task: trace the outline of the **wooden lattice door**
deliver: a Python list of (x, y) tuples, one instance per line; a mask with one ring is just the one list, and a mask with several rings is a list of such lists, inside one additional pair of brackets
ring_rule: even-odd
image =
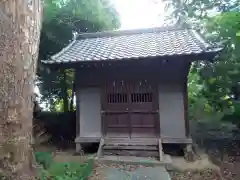
[(102, 125), (103, 123), (103, 129), (105, 136), (112, 137), (129, 137), (129, 116), (128, 105), (129, 101), (128, 86), (123, 82), (115, 82), (107, 84), (103, 89), (102, 100), (102, 105), (103, 115), (102, 113), (103, 120)]
[(129, 118), (130, 124), (130, 135), (132, 138), (141, 137), (156, 137), (158, 134), (158, 128), (159, 124), (158, 117), (159, 119), (158, 108), (158, 96), (157, 89), (155, 86), (151, 85), (146, 82), (139, 82), (130, 85), (129, 92), (130, 96), (129, 105), (130, 114)]
[(122, 82), (115, 82), (108, 84), (103, 88), (102, 101), (103, 132), (105, 136), (112, 137), (125, 137), (129, 138), (144, 137), (155, 137), (158, 133), (157, 129), (158, 125), (158, 100), (156, 90), (156, 88), (146, 83), (126, 83)]

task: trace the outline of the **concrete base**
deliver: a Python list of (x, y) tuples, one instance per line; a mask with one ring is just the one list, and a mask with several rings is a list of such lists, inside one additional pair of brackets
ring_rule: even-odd
[(145, 158), (141, 157), (127, 156), (105, 156), (98, 158), (97, 156), (95, 159), (97, 162), (109, 165), (112, 164), (124, 164), (135, 165), (152, 166), (164, 166), (168, 169), (171, 168), (172, 161), (170, 156), (168, 155), (164, 155), (163, 158), (164, 159), (163, 161), (159, 161), (155, 159)]
[(96, 137), (76, 137), (75, 139), (75, 143), (99, 143), (101, 139), (102, 138)]
[(136, 169), (132, 170), (123, 169), (113, 168), (108, 168), (106, 172), (106, 179), (109, 180), (171, 180), (169, 173), (166, 170), (163, 166), (158, 166), (154, 167), (137, 167)]
[[(192, 144), (192, 138), (188, 137), (179, 138), (167, 137), (162, 136), (158, 138), (154, 138), (150, 140), (156, 139), (155, 140), (157, 143), (158, 139), (161, 139), (162, 144)], [(81, 137), (79, 136), (75, 138), (75, 143), (100, 143), (101, 138), (105, 138), (106, 139), (105, 137)], [(113, 138), (117, 140), (121, 140), (125, 141), (130, 139), (128, 138)], [(149, 137), (148, 139), (147, 137), (148, 141), (145, 141), (145, 143), (149, 142)], [(139, 138), (142, 140), (145, 138)]]
[(82, 155), (80, 156), (84, 155), (84, 152), (80, 143), (76, 143), (76, 148), (75, 155)]

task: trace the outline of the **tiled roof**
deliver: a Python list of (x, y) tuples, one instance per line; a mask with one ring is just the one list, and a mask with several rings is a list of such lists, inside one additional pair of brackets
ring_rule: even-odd
[(89, 33), (81, 34), (78, 38), (56, 55), (52, 56), (50, 60), (42, 61), (45, 63), (51, 64), (62, 63), (67, 63), (83, 61), (92, 61), (113, 60), (117, 60), (135, 58), (153, 57), (162, 56), (184, 55), (199, 54), (215, 51), (219, 50), (219, 48), (215, 49), (201, 37), (195, 30), (189, 29), (172, 29), (153, 28), (151, 29), (138, 30), (108, 32), (96, 33)]

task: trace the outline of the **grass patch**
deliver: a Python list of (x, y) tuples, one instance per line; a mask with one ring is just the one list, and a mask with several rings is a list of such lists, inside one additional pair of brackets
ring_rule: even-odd
[(53, 162), (53, 157), (51, 153), (49, 152), (36, 152), (35, 154), (36, 162), (40, 165), (45, 169), (48, 169), (51, 165)]
[(34, 155), (36, 155), (36, 159), (37, 163), (43, 167), (39, 172), (39, 176), (40, 180), (84, 180), (88, 178), (91, 174), (93, 167), (93, 160), (91, 159), (84, 163), (70, 162), (65, 162), (61, 163), (57, 162), (54, 162), (51, 153), (43, 152), (38, 152)]

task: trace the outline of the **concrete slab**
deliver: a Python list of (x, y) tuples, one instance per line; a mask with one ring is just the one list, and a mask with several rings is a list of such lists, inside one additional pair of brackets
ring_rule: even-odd
[(167, 166), (171, 165), (172, 161), (171, 162), (171, 157), (168, 155), (164, 155), (164, 161), (160, 161), (153, 158), (136, 157), (132, 156), (104, 156), (100, 158), (97, 158), (96, 156), (95, 160), (101, 163), (108, 164), (128, 164), (135, 165), (152, 166)]
[(129, 171), (121, 169), (113, 168), (109, 167), (107, 170), (107, 180), (171, 180), (170, 176), (166, 170), (163, 166), (158, 166), (160, 167), (140, 167), (132, 171)]

